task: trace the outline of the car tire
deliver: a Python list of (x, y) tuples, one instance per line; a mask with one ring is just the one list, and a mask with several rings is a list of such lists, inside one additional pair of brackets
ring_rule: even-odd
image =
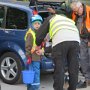
[(17, 54), (16, 54), (12, 52), (8, 52), (4, 54), (0, 59), (0, 76), (3, 82), (7, 83), (8, 84), (15, 84), (20, 81), (21, 81), (21, 73), (22, 67), (20, 59)]

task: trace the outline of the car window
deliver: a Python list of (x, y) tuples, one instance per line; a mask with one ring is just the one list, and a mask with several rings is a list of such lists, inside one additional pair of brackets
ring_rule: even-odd
[(4, 7), (0, 6), (0, 28), (2, 28), (4, 17)]
[(28, 24), (28, 22), (27, 13), (21, 10), (13, 8), (9, 8), (7, 9), (6, 22), (6, 29), (26, 29)]
[(39, 12), (39, 15), (42, 16), (43, 20), (44, 20), (51, 14), (48, 12)]

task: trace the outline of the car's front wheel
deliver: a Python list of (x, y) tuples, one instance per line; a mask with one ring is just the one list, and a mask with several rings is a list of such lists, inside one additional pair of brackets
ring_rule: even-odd
[(16, 84), (14, 83), (18, 82), (19, 78), (20, 80), (22, 67), (21, 64), (20, 59), (16, 54), (12, 52), (7, 52), (9, 53), (5, 53), (0, 59), (0, 76), (3, 81), (4, 82), (10, 84)]

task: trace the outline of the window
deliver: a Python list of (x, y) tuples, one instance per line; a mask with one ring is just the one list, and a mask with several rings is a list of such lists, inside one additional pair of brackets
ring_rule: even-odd
[(0, 5), (0, 29), (2, 27), (4, 19), (4, 7), (1, 7)]
[(39, 12), (39, 15), (42, 16), (43, 20), (44, 20), (51, 14), (48, 12)]
[(13, 8), (8, 8), (7, 12), (6, 21), (6, 28), (9, 29), (26, 29), (28, 24), (28, 22), (27, 13), (21, 10), (20, 10)]

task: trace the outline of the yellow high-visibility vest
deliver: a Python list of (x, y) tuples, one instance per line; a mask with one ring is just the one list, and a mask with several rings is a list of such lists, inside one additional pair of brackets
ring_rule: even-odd
[(52, 38), (55, 34), (56, 32), (60, 30), (65, 30), (63, 29), (67, 30), (71, 30), (74, 31), (78, 33), (77, 27), (75, 26), (75, 22), (72, 20), (64, 16), (59, 15), (55, 15), (54, 17), (50, 19), (50, 26), (49, 31), (50, 39), (52, 39)]
[(31, 53), (34, 53), (36, 45), (35, 40), (36, 42), (36, 38), (35, 33), (32, 29), (29, 29), (26, 34), (24, 39), (25, 39), (26, 42), (26, 39), (29, 33), (32, 34), (33, 38), (33, 45), (31, 51)]

